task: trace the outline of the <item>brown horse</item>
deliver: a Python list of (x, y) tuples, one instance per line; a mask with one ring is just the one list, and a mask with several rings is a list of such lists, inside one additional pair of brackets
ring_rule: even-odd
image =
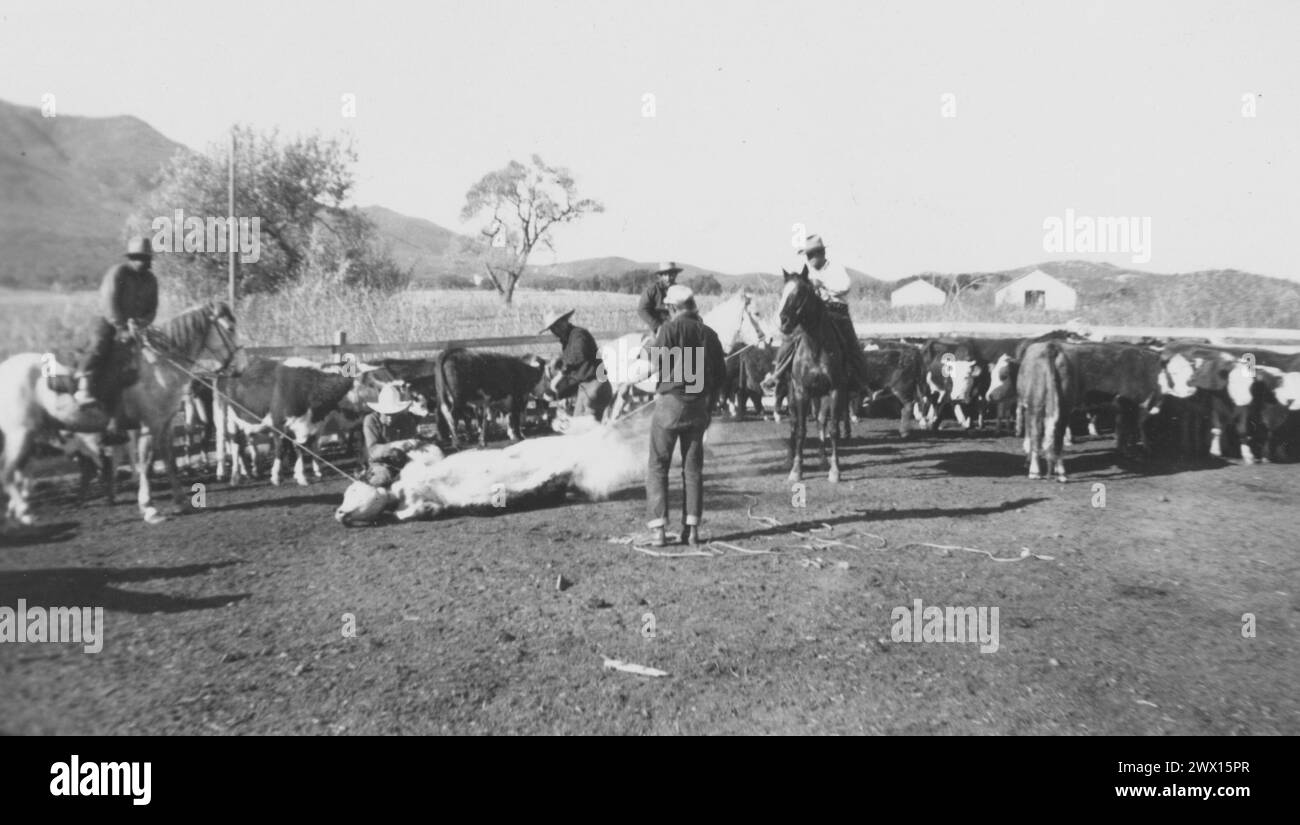
[(848, 395), (847, 376), (842, 345), (822, 302), (810, 281), (806, 267), (799, 273), (782, 272), (785, 280), (778, 309), (781, 334), (795, 337), (795, 345), (789, 383), (789, 407), (791, 415), (791, 436), (789, 444), (790, 481), (802, 481), (802, 457), (808, 419), (816, 399), (822, 459), (827, 460), (827, 440), (830, 445), (828, 481), (839, 482), (838, 439), (835, 423), (844, 415)]
[[(172, 425), (182, 397), (192, 378), (191, 373), (241, 368), (246, 357), (237, 341), (234, 316), (224, 302), (198, 306), (147, 330), (147, 344), (141, 356), (138, 380), (122, 392), (121, 401), (125, 421), (138, 422), (140, 433), (136, 463), (139, 480), (138, 504), (145, 521), (156, 524), (164, 519), (153, 504), (148, 472), (156, 451), (167, 467), (175, 510), (182, 510), (189, 500), (183, 496), (171, 447)], [(7, 515), (20, 524), (32, 524), (24, 467), (39, 437), (70, 430), (93, 443), (93, 452), (98, 452), (98, 436), (108, 422), (103, 411), (95, 407), (79, 408), (70, 394), (51, 391), (42, 375), (44, 355), (23, 352), (0, 363), (0, 482), (8, 498)]]

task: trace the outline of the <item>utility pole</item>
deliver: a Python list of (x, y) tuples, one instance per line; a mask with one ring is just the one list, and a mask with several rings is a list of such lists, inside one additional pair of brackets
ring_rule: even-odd
[(238, 247), (237, 224), (235, 209), (235, 162), (236, 140), (234, 126), (230, 134), (228, 162), (228, 302), (232, 311), (235, 311), (237, 295), (237, 251)]

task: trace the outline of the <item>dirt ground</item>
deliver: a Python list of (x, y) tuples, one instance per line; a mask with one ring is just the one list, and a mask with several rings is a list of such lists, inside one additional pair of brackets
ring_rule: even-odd
[[(806, 508), (794, 508), (784, 460), (785, 423), (720, 421), (709, 433), (705, 537), (772, 554), (657, 559), (608, 540), (644, 529), (644, 492), (633, 488), (599, 504), (575, 500), (531, 510), (348, 529), (331, 520), (346, 483), (337, 477), (305, 488), (208, 484), (206, 508), (150, 528), (136, 514), (133, 489), (120, 488), (118, 506), (78, 505), (48, 484), (37, 496), (41, 526), (0, 536), (0, 604), (104, 606), (106, 642), (98, 655), (69, 644), (0, 644), (0, 732), (20, 734), (353, 733), (599, 733), (1300, 734), (1299, 573), (1295, 521), (1300, 465), (1207, 463), (1118, 465), (1102, 440), (1069, 449), (1070, 484), (1026, 480), (1017, 440), (949, 430), (901, 441), (889, 421), (871, 420), (843, 452), (844, 481), (835, 487), (814, 467), (806, 482)], [(997, 607), (1000, 649), (982, 654), (978, 644), (893, 641), (893, 611), (919, 600), (926, 606)], [(1052, 558), (999, 563), (980, 553), (909, 546), (909, 541), (968, 546), (1015, 559), (1023, 548)], [(854, 543), (858, 547), (801, 548), (796, 523)], [(670, 675), (654, 678), (603, 669), (603, 656), (659, 668)], [(1246, 613), (1255, 615), (1255, 638), (1242, 637)], [(355, 617), (355, 636), (344, 635), (344, 613)], [(776, 528), (746, 515), (779, 518)]]

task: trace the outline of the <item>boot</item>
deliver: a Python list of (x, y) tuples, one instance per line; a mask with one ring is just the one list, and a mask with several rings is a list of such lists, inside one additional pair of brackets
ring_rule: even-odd
[(73, 397), (75, 402), (82, 407), (94, 406), (99, 404), (99, 400), (95, 396), (92, 387), (92, 376), (88, 374), (84, 374), (79, 377), (78, 388)]
[(650, 546), (657, 547), (662, 547), (666, 545), (666, 539), (665, 528), (662, 526), (651, 528), (651, 535)]
[(700, 543), (699, 530), (698, 525), (687, 525), (683, 527), (681, 540), (682, 544), (692, 547), (698, 547)]
[(114, 415), (109, 417), (104, 431), (101, 438), (102, 442), (105, 446), (114, 446), (125, 444), (128, 440), (128, 434), (122, 430), (117, 416)]

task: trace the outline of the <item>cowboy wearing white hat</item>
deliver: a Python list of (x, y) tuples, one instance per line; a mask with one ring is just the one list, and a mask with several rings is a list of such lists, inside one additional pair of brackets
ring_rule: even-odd
[(139, 330), (149, 326), (156, 316), (158, 305), (158, 282), (151, 268), (153, 250), (148, 238), (134, 237), (129, 240), (126, 253), (127, 263), (114, 264), (103, 277), (99, 291), (101, 313), (94, 325), (90, 345), (80, 365), (80, 377), (74, 398), (81, 407), (102, 404), (109, 417), (106, 442), (121, 441), (125, 438), (117, 429), (116, 407), (121, 388), (115, 385), (116, 346), (119, 339), (131, 340)]
[(362, 425), (369, 468), (367, 483), (377, 487), (387, 487), (394, 481), (408, 458), (408, 453), (419, 443), (416, 416), (409, 411), (411, 401), (403, 399), (401, 391), (396, 384), (388, 384), (380, 390), (377, 401), (367, 404), (374, 411), (366, 415)]
[(655, 271), (656, 281), (648, 286), (641, 295), (638, 306), (638, 315), (647, 324), (652, 334), (657, 332), (659, 327), (671, 316), (665, 302), (668, 289), (674, 285), (678, 275), (683, 269), (673, 261), (660, 263)]
[(711, 412), (725, 379), (726, 367), (725, 355), (717, 334), (703, 323), (697, 311), (692, 290), (688, 286), (675, 284), (666, 290), (665, 301), (673, 315), (660, 327), (648, 349), (652, 359), (657, 360), (659, 378), (651, 427), (646, 480), (647, 505), (652, 545), (661, 546), (666, 542), (665, 529), (668, 512), (668, 474), (674, 449), (680, 440), (681, 447), (684, 489), (681, 542), (691, 545), (699, 544), (699, 528), (703, 507), (703, 436), (710, 422)]
[(552, 331), (559, 340), (562, 348), (557, 371), (551, 385), (551, 391), (557, 399), (575, 396), (574, 416), (590, 415), (599, 421), (612, 401), (612, 387), (605, 377), (595, 340), (589, 331), (570, 322), (575, 310), (570, 309), (550, 316), (541, 332)]
[[(850, 378), (850, 385), (863, 385), (867, 375), (866, 361), (849, 313), (847, 300), (852, 284), (846, 269), (841, 263), (827, 259), (826, 246), (820, 235), (814, 234), (807, 237), (802, 253), (806, 259), (808, 277), (824, 302), (826, 311), (841, 340)], [(772, 380), (781, 380), (793, 359), (794, 339), (787, 338), (778, 354)]]

